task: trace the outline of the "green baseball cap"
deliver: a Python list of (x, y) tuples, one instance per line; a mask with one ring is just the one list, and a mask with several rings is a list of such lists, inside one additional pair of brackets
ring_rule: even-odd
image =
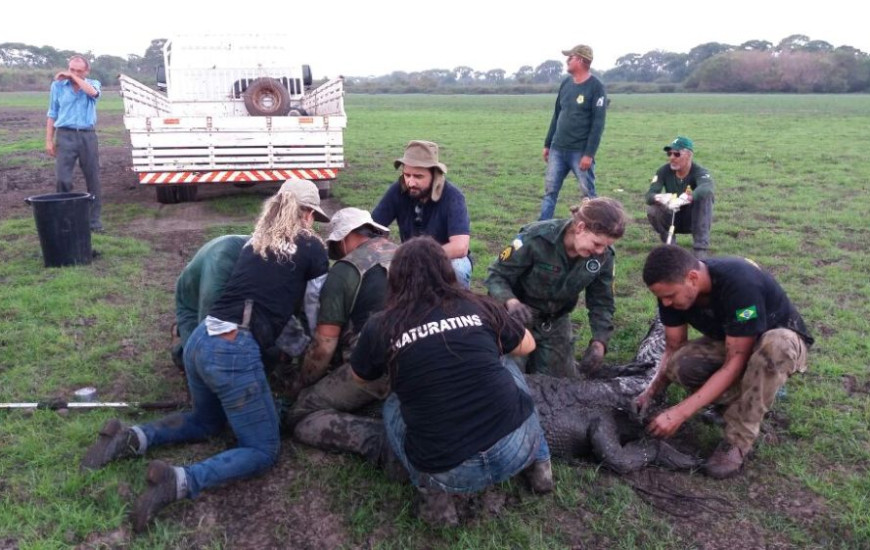
[(693, 142), (690, 138), (682, 136), (677, 136), (673, 141), (664, 147), (664, 151), (677, 150), (687, 150), (694, 151), (693, 146), (694, 148)]
[(593, 51), (590, 46), (581, 44), (576, 46), (569, 50), (563, 50), (562, 54), (566, 56), (577, 56), (585, 59), (591, 62), (593, 59)]

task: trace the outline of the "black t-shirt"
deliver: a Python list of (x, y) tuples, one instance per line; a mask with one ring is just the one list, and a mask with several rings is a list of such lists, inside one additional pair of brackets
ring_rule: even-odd
[(758, 336), (773, 328), (787, 328), (799, 334), (809, 347), (813, 342), (801, 316), (788, 298), (785, 292), (773, 277), (748, 260), (735, 257), (726, 257), (704, 260), (709, 272), (712, 283), (710, 303), (705, 306), (695, 306), (683, 311), (664, 306), (659, 302), (661, 320), (665, 326), (680, 326), (688, 324), (706, 336), (721, 341), (728, 337)]
[(289, 261), (279, 262), (270, 253), (266, 260), (254, 252), (250, 245), (244, 246), (222, 294), (209, 311), (209, 315), (228, 322), (242, 324), (245, 299), (252, 299), (254, 303), (251, 329), (262, 350), (271, 347), (289, 319), (301, 306), (308, 280), (319, 277), (328, 271), (328, 259), (324, 245), (312, 235), (300, 234), (296, 239), (297, 251)]
[[(521, 425), (534, 410), (530, 396), (518, 388), (509, 371), (501, 364), (499, 342), (505, 354), (521, 344), (525, 328), (512, 319), (499, 335), (485, 324), (479, 308), (473, 302), (463, 301), (447, 309), (435, 308), (420, 325), (405, 332), (396, 344), (400, 350), (397, 356), (397, 379), (393, 381), (393, 388), (400, 400), (403, 418), (407, 426), (405, 449), (411, 464), (420, 471), (434, 473), (446, 471), (458, 465), (477, 452), (484, 451)], [(387, 337), (381, 333), (380, 321), (385, 313), (381, 312), (372, 316), (364, 327), (351, 359), (352, 368), (359, 377), (368, 380), (377, 379), (387, 371)]]

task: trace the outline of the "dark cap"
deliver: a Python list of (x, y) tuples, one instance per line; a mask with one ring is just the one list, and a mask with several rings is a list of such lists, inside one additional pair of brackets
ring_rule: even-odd
[(677, 136), (673, 141), (664, 147), (664, 151), (677, 150), (688, 150), (693, 151), (693, 142), (690, 138), (682, 136)]

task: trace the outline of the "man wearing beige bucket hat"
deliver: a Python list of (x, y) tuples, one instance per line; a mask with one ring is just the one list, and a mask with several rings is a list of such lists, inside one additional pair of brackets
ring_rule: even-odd
[[(320, 295), (320, 305), (314, 339), (306, 354), (301, 368), (288, 393), (294, 401), (293, 407), (283, 417), (283, 430), (293, 429), (295, 439), (311, 446), (331, 450), (353, 451), (370, 457), (376, 463), (383, 446), (383, 427), (340, 413), (355, 410), (371, 402), (384, 399), (389, 391), (388, 377), (361, 384), (352, 378), (349, 359), (363, 326), (370, 316), (383, 308), (386, 293), (388, 269), (398, 245), (386, 238), (390, 230), (374, 221), (368, 211), (350, 207), (335, 212), (328, 228), (327, 244), (330, 258), (336, 260), (330, 270)], [(335, 440), (343, 441), (341, 448), (335, 448)], [(337, 368), (327, 374), (330, 367), (337, 364)]]
[(439, 161), (439, 146), (432, 142), (413, 139), (406, 146), (403, 157), (395, 160), (394, 167), (402, 169), (402, 173), (396, 182), (390, 187), (372, 212), (372, 218), (382, 225), (387, 226), (396, 221), (402, 243), (415, 236), (428, 235), (441, 244), (450, 260), (459, 281), (466, 288), (470, 287), (472, 265), (469, 255), (470, 223), (464, 196), (458, 188), (446, 179), (447, 167)]
[(542, 156), (547, 165), (545, 177), (545, 189), (539, 221), (553, 219), (557, 200), (564, 181), (570, 171), (577, 177), (580, 198), (597, 196), (595, 186), (595, 156), (604, 131), (606, 106), (607, 101), (605, 88), (602, 82), (590, 72), (593, 56), (592, 47), (582, 44), (561, 52), (567, 57), (567, 71), (569, 75), (560, 85), (550, 125), (545, 140)]

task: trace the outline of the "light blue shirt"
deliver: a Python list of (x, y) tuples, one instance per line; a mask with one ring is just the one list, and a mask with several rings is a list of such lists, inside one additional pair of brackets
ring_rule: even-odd
[(54, 81), (51, 86), (49, 108), (47, 114), (48, 118), (54, 119), (54, 128), (90, 129), (95, 127), (97, 117), (96, 112), (96, 102), (101, 93), (101, 85), (99, 81), (90, 79), (85, 80), (98, 91), (97, 97), (91, 97), (82, 90), (74, 91), (71, 80)]

